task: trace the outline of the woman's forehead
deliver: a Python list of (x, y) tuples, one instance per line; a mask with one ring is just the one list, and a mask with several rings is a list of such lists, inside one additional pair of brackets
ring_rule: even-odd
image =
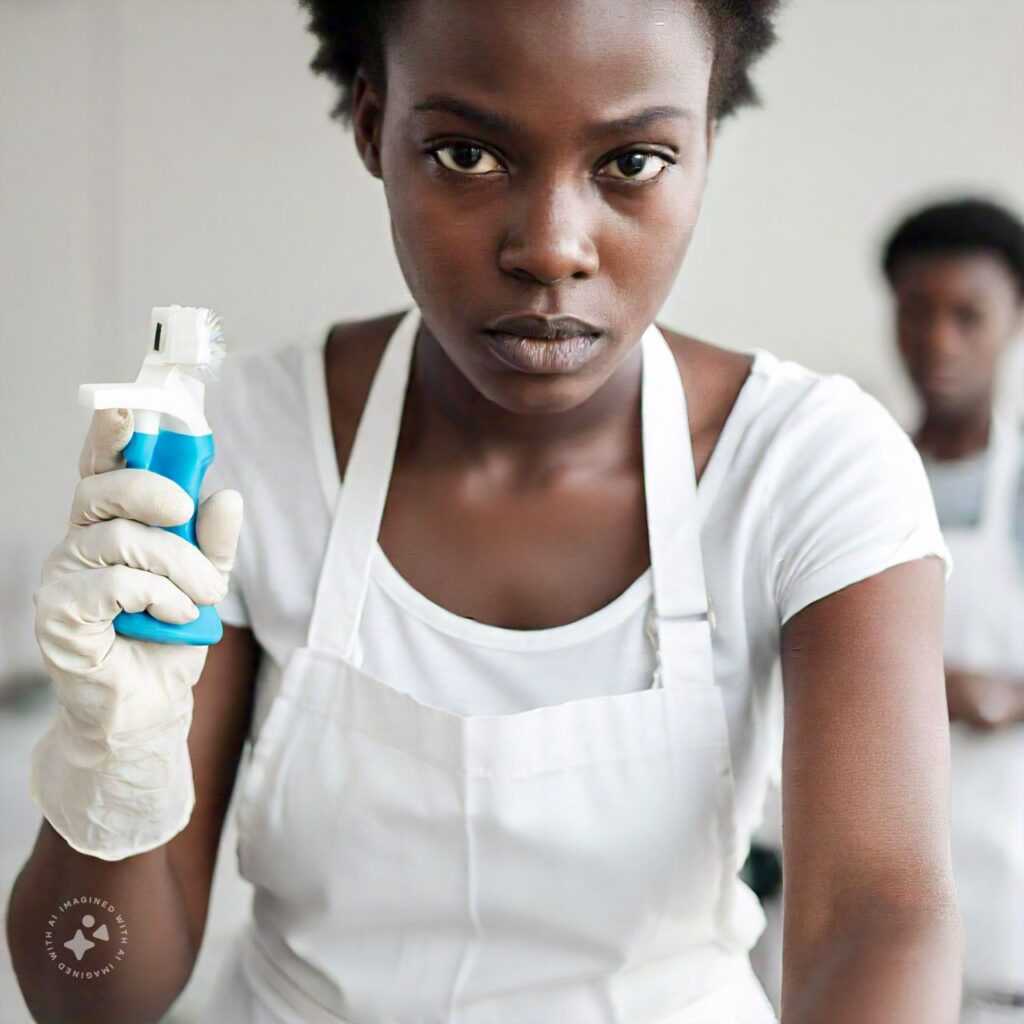
[(987, 251), (972, 250), (963, 252), (945, 251), (911, 253), (902, 258), (896, 269), (895, 282), (898, 295), (904, 296), (927, 295), (941, 292), (946, 295), (983, 302), (1009, 294), (1016, 295), (1016, 283), (1010, 271), (998, 256)]
[(567, 121), (588, 120), (588, 127), (653, 106), (674, 107), (704, 121), (713, 53), (706, 26), (692, 3), (681, 0), (486, 0), (415, 0), (403, 9), (400, 22), (389, 36), (387, 48), (388, 103), (402, 118), (437, 94), (460, 95), (517, 122), (515, 127), (526, 132), (531, 116)]

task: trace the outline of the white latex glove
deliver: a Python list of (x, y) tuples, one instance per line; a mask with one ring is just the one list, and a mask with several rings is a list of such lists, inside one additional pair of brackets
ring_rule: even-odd
[(159, 847), (187, 826), (196, 798), (187, 744), (193, 706), (192, 688), (202, 672), (208, 647), (138, 641), (115, 634), (111, 620), (122, 611), (147, 611), (167, 623), (183, 624), (197, 617), (196, 604), (215, 604), (225, 596), (242, 520), (242, 498), (235, 490), (219, 490), (201, 503), (197, 519), (198, 548), (160, 527), (183, 524), (193, 515), (193, 500), (175, 482), (147, 470), (125, 469), (122, 451), (134, 431), (130, 410), (96, 411), (79, 461), (80, 479), (73, 500), (68, 533), (43, 566), (41, 586), (35, 591), (37, 641), (60, 701), (56, 719), (31, 753), (31, 795), (53, 827), (76, 851), (107, 860), (118, 860)]

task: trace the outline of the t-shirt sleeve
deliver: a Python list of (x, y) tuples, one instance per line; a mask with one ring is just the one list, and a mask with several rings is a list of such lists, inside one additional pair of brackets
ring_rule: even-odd
[(772, 479), (768, 534), (773, 589), (782, 624), (812, 602), (897, 564), (931, 555), (943, 558), (947, 579), (953, 562), (942, 536), (925, 470), (913, 442), (882, 405), (848, 377), (828, 374), (811, 385), (780, 426), (770, 449)]
[[(214, 459), (204, 479), (200, 496), (201, 501), (215, 491), (225, 488), (237, 489), (245, 500), (246, 488), (244, 484), (241, 461), (244, 450), (237, 442), (237, 430), (231, 429), (234, 418), (231, 408), (233, 388), (229, 368), (222, 372), (225, 379), (215, 381), (207, 387), (206, 414), (214, 436)], [(244, 595), (244, 580), (246, 573), (246, 534), (243, 510), (243, 524), (236, 555), (235, 565), (229, 577), (227, 595), (216, 605), (219, 616), (225, 624), (240, 627), (250, 627), (250, 618)]]
[(250, 624), (249, 614), (236, 576), (232, 575), (229, 580), (229, 587), (227, 595), (217, 606), (217, 611), (223, 623), (229, 625), (242, 628), (248, 628)]

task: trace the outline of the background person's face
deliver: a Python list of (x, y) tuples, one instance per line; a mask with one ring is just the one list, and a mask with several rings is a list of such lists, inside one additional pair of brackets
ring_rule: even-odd
[(976, 411), (990, 401), (998, 358), (1020, 324), (1020, 300), (1013, 277), (996, 257), (986, 253), (959, 255), (918, 255), (902, 259), (895, 274), (896, 322), (898, 346), (910, 378), (930, 413), (957, 416)]
[[(449, 358), (480, 393), (509, 411), (547, 412), (573, 407), (591, 395), (622, 361), (664, 302), (691, 238), (705, 185), (709, 142), (707, 104), (712, 55), (704, 24), (690, 3), (631, 3), (626, 10), (619, 0), (559, 0), (489, 3), (467, 0), (411, 4), (388, 44), (386, 113), (379, 125), (380, 163), (398, 262), (428, 327)], [(603, 331), (578, 365), (541, 376), (505, 363), (482, 328), (498, 316), (524, 312), (576, 315)], [(413, 109), (441, 93), (516, 123), (511, 127), (479, 123), (451, 111)], [(630, 116), (656, 105), (681, 109), (636, 127), (598, 130), (601, 123)], [(356, 121), (373, 125), (372, 92), (356, 100)]]

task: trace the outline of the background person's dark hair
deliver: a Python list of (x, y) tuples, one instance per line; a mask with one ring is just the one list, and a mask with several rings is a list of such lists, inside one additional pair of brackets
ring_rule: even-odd
[[(310, 15), (308, 30), (319, 39), (319, 47), (309, 66), (318, 74), (323, 74), (339, 86), (340, 96), (330, 115), (347, 127), (352, 123), (352, 84), (356, 70), (362, 64), (370, 80), (386, 93), (384, 47), (388, 29), (400, 15), (405, 0), (298, 0)], [(714, 58), (709, 95), (709, 117), (718, 122), (743, 106), (759, 104), (759, 98), (750, 76), (750, 68), (777, 40), (773, 21), (782, 0), (698, 0), (697, 9), (706, 17), (714, 48)]]
[(897, 226), (883, 247), (882, 266), (889, 283), (893, 284), (899, 265), (904, 259), (918, 255), (987, 253), (999, 259), (1014, 278), (1020, 299), (1024, 302), (1024, 223), (1010, 211), (990, 201), (977, 198), (962, 198), (928, 206), (913, 213)]

